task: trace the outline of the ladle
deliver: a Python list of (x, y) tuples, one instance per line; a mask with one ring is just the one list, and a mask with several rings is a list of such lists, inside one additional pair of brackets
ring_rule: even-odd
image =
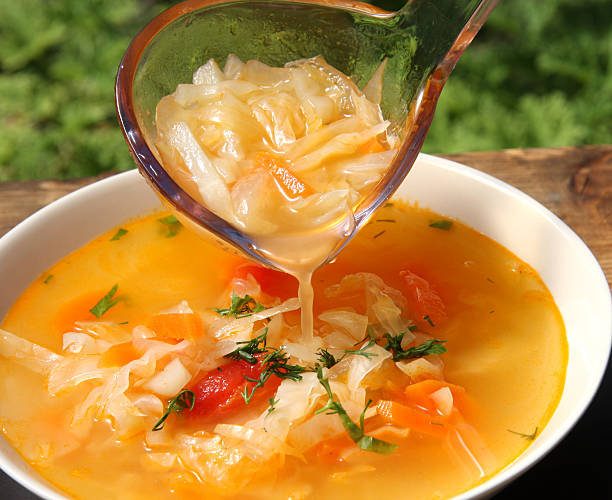
[(369, 218), (372, 213), (392, 195), (409, 171), (419, 153), (432, 120), (439, 95), (457, 61), (499, 0), (411, 0), (398, 12), (389, 12), (365, 3), (342, 0), (278, 0), (256, 1), (187, 0), (161, 13), (136, 36), (126, 52), (118, 70), (116, 85), (116, 107), (123, 132), (141, 173), (176, 213), (212, 234), (222, 246), (235, 249), (269, 266), (275, 266), (261, 251), (250, 236), (235, 228), (189, 196), (168, 174), (155, 155), (155, 107), (161, 98), (173, 92), (179, 83), (189, 83), (194, 71), (212, 57), (221, 64), (231, 52), (244, 61), (256, 59), (273, 66), (281, 66), (289, 61), (321, 55), (333, 66), (353, 78), (362, 87), (384, 59), (388, 58), (383, 79), (382, 111), (404, 142), (387, 172), (355, 209), (355, 231), (338, 243), (325, 262), (331, 260)]

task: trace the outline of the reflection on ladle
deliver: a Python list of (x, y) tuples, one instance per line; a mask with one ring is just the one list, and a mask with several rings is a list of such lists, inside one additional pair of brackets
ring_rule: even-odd
[[(161, 14), (138, 35), (126, 53), (118, 72), (116, 90), (118, 115), (127, 140), (142, 173), (182, 220), (215, 236), (218, 242), (237, 250), (265, 264), (291, 273), (300, 280), (300, 297), (303, 309), (302, 326), (305, 341), (312, 338), (312, 294), (309, 278), (315, 269), (333, 258), (372, 214), (397, 188), (415, 161), (431, 122), (438, 97), (453, 67), (492, 9), (497, 0), (413, 0), (398, 12), (390, 13), (362, 3), (340, 2), (221, 2), (187, 1)], [(162, 152), (155, 142), (156, 132), (155, 107), (161, 98), (175, 91), (177, 84), (191, 82), (191, 73), (210, 59), (223, 63), (231, 52), (243, 60), (256, 60), (279, 67), (290, 61), (319, 55), (363, 87), (378, 68), (384, 68), (381, 105), (383, 116), (390, 124), (388, 129), (401, 144), (398, 153), (378, 182), (340, 217), (316, 230), (300, 231), (283, 230), (269, 235), (253, 234), (218, 216), (191, 196), (183, 183), (177, 183), (175, 173), (161, 164)]]

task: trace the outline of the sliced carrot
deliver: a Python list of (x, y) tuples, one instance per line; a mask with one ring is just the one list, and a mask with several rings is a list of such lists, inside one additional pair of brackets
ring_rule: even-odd
[(413, 311), (416, 315), (415, 320), (419, 326), (430, 326), (435, 325), (442, 321), (447, 317), (445, 305), (440, 296), (431, 286), (428, 281), (409, 270), (404, 270), (399, 273), (406, 285), (407, 297)]
[(376, 136), (371, 139), (359, 147), (359, 152), (362, 154), (369, 154), (381, 152), (385, 151), (386, 149), (380, 142)]
[(141, 353), (136, 349), (131, 341), (126, 343), (116, 344), (112, 346), (102, 355), (98, 365), (101, 368), (123, 366), (132, 361), (141, 357)]
[(158, 314), (151, 317), (147, 323), (148, 328), (154, 331), (157, 337), (165, 339), (187, 339), (193, 341), (205, 335), (204, 326), (200, 315), (195, 313), (169, 313), (165, 314)]
[(424, 434), (438, 437), (442, 437), (446, 436), (450, 429), (447, 418), (437, 415), (433, 415), (426, 411), (418, 409), (390, 400), (380, 400), (377, 405), (377, 412), (385, 421), (402, 427), (409, 428), (414, 431)]
[(270, 154), (265, 152), (258, 152), (255, 157), (255, 165), (266, 170), (270, 173), (285, 196), (291, 199), (301, 196), (307, 196), (314, 193), (314, 190), (301, 180), (292, 172), (289, 169), (285, 161)]
[(349, 438), (348, 434), (344, 433), (340, 435), (318, 443), (311, 450), (317, 458), (317, 462), (330, 465), (344, 462), (344, 453), (347, 448), (354, 447), (355, 443)]
[[(53, 318), (52, 323), (57, 332), (61, 334), (73, 330), (76, 322), (81, 321), (96, 321), (97, 319), (89, 310), (109, 291), (99, 290), (100, 291), (88, 292), (83, 294), (63, 304)], [(103, 317), (106, 321), (107, 316)]]
[(428, 379), (417, 383), (406, 386), (404, 393), (406, 404), (423, 407), (431, 411), (435, 411), (435, 405), (433, 401), (429, 396), (438, 390), (444, 387), (448, 387), (452, 393), (454, 406), (461, 410), (465, 407), (466, 399), (466, 393), (463, 387), (438, 380), (432, 379)]

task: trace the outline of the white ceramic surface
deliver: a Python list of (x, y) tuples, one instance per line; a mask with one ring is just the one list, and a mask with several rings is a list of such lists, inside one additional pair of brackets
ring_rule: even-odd
[[(582, 415), (595, 393), (606, 368), (612, 337), (612, 302), (606, 278), (594, 257), (578, 236), (553, 214), (531, 198), (507, 184), (471, 168), (428, 155), (421, 155), (395, 196), (432, 209), (440, 214), (458, 219), (502, 244), (537, 270), (552, 293), (565, 321), (569, 346), (569, 362), (565, 388), (559, 405), (550, 422), (524, 454), (504, 470), (481, 485), (457, 497), (462, 500), (488, 497), (538, 461), (560, 441)], [(136, 171), (130, 171), (83, 188), (49, 205), (24, 221), (0, 239), (0, 318), (4, 317), (11, 305), (30, 283), (55, 262), (100, 234), (131, 218), (148, 212), (160, 206), (159, 201)], [(46, 500), (63, 500), (67, 498), (34, 473), (4, 439), (0, 437), (0, 467), (21, 484)]]

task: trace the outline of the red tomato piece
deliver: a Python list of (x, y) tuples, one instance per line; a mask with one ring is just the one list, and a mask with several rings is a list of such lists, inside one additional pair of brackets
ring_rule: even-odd
[(417, 316), (415, 319), (419, 325), (425, 325), (432, 326), (442, 321), (447, 317), (445, 305), (438, 293), (432, 288), (428, 281), (414, 273), (408, 270), (400, 271), (400, 276), (405, 280), (407, 294), (406, 297), (410, 305), (412, 310)]
[(297, 296), (298, 288), (297, 280), (290, 275), (276, 270), (271, 269), (252, 263), (246, 263), (236, 268), (234, 276), (242, 279), (246, 279), (247, 275), (251, 274), (261, 287), (262, 292), (272, 297), (279, 297), (282, 301)]
[[(245, 401), (242, 394), (246, 385), (249, 396), (256, 383), (246, 381), (245, 376), (255, 379), (260, 377), (263, 367), (262, 363), (251, 364), (243, 360), (229, 363), (205, 374), (191, 389), (194, 393), (195, 399), (193, 410), (183, 413), (188, 417), (200, 420), (215, 419), (226, 415), (245, 407)], [(269, 398), (276, 390), (280, 382), (277, 377), (271, 376), (264, 385), (256, 390), (249, 404), (254, 404)]]

